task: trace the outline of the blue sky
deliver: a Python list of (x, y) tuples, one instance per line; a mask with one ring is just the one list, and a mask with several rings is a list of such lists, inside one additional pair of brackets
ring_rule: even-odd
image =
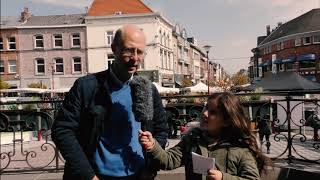
[[(160, 12), (173, 23), (177, 23), (186, 28), (188, 36), (193, 36), (203, 45), (208, 44), (212, 46), (210, 53), (210, 58), (223, 65), (227, 72), (232, 73), (248, 66), (249, 58), (252, 54), (251, 49), (256, 46), (256, 40), (257, 36), (264, 35), (266, 25), (270, 25), (273, 29), (278, 22), (286, 22), (314, 8), (320, 8), (320, 0), (196, 0), (142, 0), (155, 11)], [(44, 15), (63, 14), (82, 13), (85, 11), (85, 7), (90, 5), (93, 0), (1, 0), (1, 16), (18, 16), (24, 7), (27, 6), (33, 15)]]

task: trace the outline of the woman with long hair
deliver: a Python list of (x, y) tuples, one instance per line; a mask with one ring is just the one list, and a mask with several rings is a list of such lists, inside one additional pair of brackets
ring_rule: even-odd
[[(271, 165), (271, 161), (265, 156), (264, 156), (259, 148), (255, 137), (251, 130), (250, 122), (246, 117), (242, 106), (238, 98), (230, 93), (227, 92), (219, 94), (215, 94), (209, 97), (206, 105), (202, 113), (202, 117), (200, 123), (200, 128), (194, 128), (174, 147), (166, 151), (162, 150), (158, 144), (153, 138), (150, 132), (144, 132), (140, 131), (140, 142), (149, 155), (153, 160), (153, 165), (165, 170), (175, 169), (184, 165), (185, 169), (186, 179), (195, 180), (204, 178), (217, 180), (250, 179), (260, 179), (260, 175), (265, 172), (267, 166)], [(209, 169), (206, 175), (197, 174), (193, 172), (193, 165), (191, 155), (192, 152), (208, 157), (215, 158), (215, 168)]]

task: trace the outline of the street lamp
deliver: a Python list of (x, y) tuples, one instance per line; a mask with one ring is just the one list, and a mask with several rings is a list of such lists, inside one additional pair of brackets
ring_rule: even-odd
[(207, 79), (208, 93), (209, 96), (210, 92), (209, 83), (210, 77), (209, 79), (210, 74), (209, 63), (209, 51), (212, 46), (208, 45), (206, 45), (203, 47), (207, 54)]

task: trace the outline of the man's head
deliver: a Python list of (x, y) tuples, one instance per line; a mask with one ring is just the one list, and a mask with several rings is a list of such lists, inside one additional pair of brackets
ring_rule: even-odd
[(117, 73), (120, 79), (124, 81), (129, 79), (132, 75), (132, 74), (136, 72), (141, 61), (143, 61), (145, 55), (146, 39), (144, 34), (140, 28), (134, 25), (124, 25), (122, 28), (118, 29), (115, 35), (112, 45), (112, 50), (115, 56), (115, 60), (113, 64), (113, 67)]

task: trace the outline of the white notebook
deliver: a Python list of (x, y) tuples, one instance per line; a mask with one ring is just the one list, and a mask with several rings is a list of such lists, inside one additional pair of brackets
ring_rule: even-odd
[(198, 174), (207, 175), (209, 169), (214, 169), (215, 165), (215, 158), (205, 157), (193, 152), (192, 153), (192, 158), (193, 168), (193, 172)]

